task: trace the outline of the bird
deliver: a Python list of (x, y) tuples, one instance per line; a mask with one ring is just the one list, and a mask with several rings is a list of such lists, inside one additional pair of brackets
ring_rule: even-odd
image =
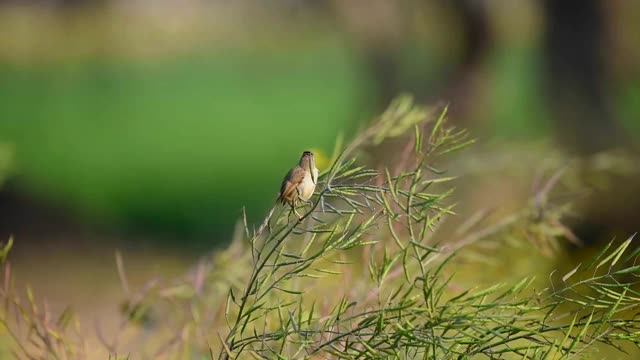
[(261, 234), (268, 224), (278, 203), (291, 206), (291, 211), (295, 213), (300, 221), (303, 217), (297, 212), (296, 207), (300, 202), (309, 202), (314, 193), (318, 179), (319, 172), (315, 164), (315, 158), (313, 152), (304, 150), (297, 165), (290, 169), (283, 179), (280, 187), (280, 191), (275, 202), (264, 221), (258, 230), (257, 235)]
[(288, 203), (299, 218), (301, 217), (296, 210), (296, 206), (300, 201), (309, 202), (315, 190), (319, 172), (316, 167), (314, 154), (310, 151), (304, 151), (297, 165), (292, 168), (283, 179), (277, 201), (284, 205)]

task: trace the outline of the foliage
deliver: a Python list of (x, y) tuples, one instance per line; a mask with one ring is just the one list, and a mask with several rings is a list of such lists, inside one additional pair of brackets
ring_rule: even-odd
[[(344, 359), (367, 358), (568, 358), (588, 351), (593, 343), (603, 343), (622, 350), (621, 343), (639, 344), (640, 324), (632, 314), (638, 310), (637, 276), (640, 269), (634, 262), (640, 251), (631, 249), (632, 237), (617, 247), (610, 244), (587, 266), (579, 266), (541, 290), (532, 290), (530, 277), (511, 285), (499, 283), (484, 289), (455, 289), (450, 267), (455, 253), (471, 243), (515, 229), (537, 234), (538, 238), (567, 236), (567, 230), (560, 224), (567, 204), (550, 202), (547, 194), (559, 178), (553, 175), (536, 195), (531, 207), (478, 230), (461, 229), (458, 240), (433, 241), (443, 219), (453, 213), (450, 184), (453, 178), (438, 170), (438, 159), (471, 143), (466, 132), (446, 125), (446, 108), (436, 118), (404, 96), (395, 101), (390, 108), (346, 147), (335, 151), (331, 167), (322, 174), (313, 203), (305, 206), (301, 220), (290, 215), (289, 209), (283, 208), (267, 223), (266, 231), (252, 231), (244, 217), (229, 248), (200, 263), (183, 279), (167, 284), (153, 280), (137, 293), (129, 288), (123, 258), (115, 257), (127, 301), (121, 306), (126, 317), (117, 336), (108, 339), (97, 332), (109, 354), (129, 354), (142, 358), (243, 358), (272, 359), (327, 358)], [(63, 314), (56, 323), (46, 309), (39, 308), (28, 290), (26, 304), (14, 295), (10, 283), (10, 266), (5, 266), (3, 323), (15, 340), (17, 353), (28, 358), (82, 358), (88, 355), (81, 336), (74, 336), (72, 316)], [(390, 137), (409, 141), (409, 153), (402, 153), (394, 169), (374, 170), (357, 162), (358, 155), (370, 147), (383, 145)], [(18, 314), (15, 321), (10, 320), (10, 314)]]

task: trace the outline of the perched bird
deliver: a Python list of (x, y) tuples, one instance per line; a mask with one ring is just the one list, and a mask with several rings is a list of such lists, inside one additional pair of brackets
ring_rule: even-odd
[(257, 235), (261, 234), (266, 227), (275, 209), (278, 202), (284, 205), (290, 205), (292, 210), (300, 220), (302, 217), (296, 210), (296, 206), (301, 202), (309, 202), (315, 190), (319, 173), (318, 169), (316, 168), (314, 154), (310, 151), (304, 151), (297, 165), (292, 168), (283, 179), (278, 196), (274, 205), (258, 230)]
[[(316, 186), (318, 175), (318, 170), (315, 165), (315, 161), (314, 154), (309, 151), (304, 151), (297, 165), (292, 168), (283, 179), (277, 201), (283, 204), (290, 204), (295, 213), (295, 208), (299, 201), (303, 201), (308, 202), (314, 192)], [(296, 212), (299, 218), (301, 216)]]

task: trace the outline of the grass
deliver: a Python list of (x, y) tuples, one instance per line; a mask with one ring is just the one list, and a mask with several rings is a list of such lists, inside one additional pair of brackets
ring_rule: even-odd
[[(5, 263), (5, 283), (1, 293), (4, 306), (0, 318), (13, 341), (13, 352), (25, 358), (124, 358), (169, 358), (274, 359), (436, 358), (443, 359), (494, 358), (558, 359), (592, 356), (596, 342), (624, 351), (624, 345), (638, 346), (639, 340), (637, 276), (640, 268), (636, 263), (640, 250), (632, 246), (633, 236), (618, 245), (610, 244), (588, 262), (562, 274), (550, 276), (546, 288), (533, 288), (533, 277), (506, 284), (495, 278), (493, 284), (482, 288), (461, 288), (454, 277), (456, 254), (483, 240), (510, 236), (523, 242), (526, 237), (513, 234), (532, 233), (540, 241), (556, 243), (569, 235), (561, 222), (570, 208), (551, 194), (564, 172), (559, 171), (542, 182), (529, 205), (511, 215), (487, 224), (470, 218), (453, 239), (434, 242), (442, 222), (453, 214), (451, 177), (438, 168), (439, 159), (472, 143), (465, 132), (446, 125), (446, 110), (436, 116), (405, 98), (400, 98), (347, 146), (336, 146), (331, 166), (322, 173), (313, 203), (303, 207), (303, 219), (290, 218), (288, 208), (277, 210), (262, 233), (253, 231), (245, 217), (239, 224), (230, 246), (195, 265), (190, 273), (172, 282), (151, 281), (140, 290), (129, 288), (126, 264), (118, 257), (117, 268), (127, 300), (122, 307), (124, 317), (120, 330), (113, 336), (100, 335), (105, 350), (94, 352), (84, 346), (83, 335), (74, 332), (75, 319), (67, 311), (56, 317), (27, 291), (24, 298), (11, 285), (10, 266)], [(406, 140), (407, 146), (392, 167), (377, 171), (359, 163), (358, 157), (371, 147), (382, 146), (392, 138)]]

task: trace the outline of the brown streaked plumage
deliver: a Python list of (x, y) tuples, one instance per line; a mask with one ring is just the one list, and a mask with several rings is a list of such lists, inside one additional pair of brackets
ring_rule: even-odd
[(315, 165), (314, 153), (305, 150), (302, 155), (298, 164), (290, 170), (284, 178), (281, 185), (280, 193), (278, 197), (278, 201), (284, 204), (290, 204), (293, 208), (301, 200), (308, 201), (314, 193), (318, 175), (318, 170)]
[(290, 205), (293, 212), (302, 220), (302, 216), (296, 212), (296, 205), (301, 201), (309, 201), (315, 190), (319, 172), (315, 165), (314, 153), (308, 151), (304, 151), (297, 165), (292, 168), (283, 179), (278, 197), (255, 235), (259, 236), (267, 227), (278, 202)]

